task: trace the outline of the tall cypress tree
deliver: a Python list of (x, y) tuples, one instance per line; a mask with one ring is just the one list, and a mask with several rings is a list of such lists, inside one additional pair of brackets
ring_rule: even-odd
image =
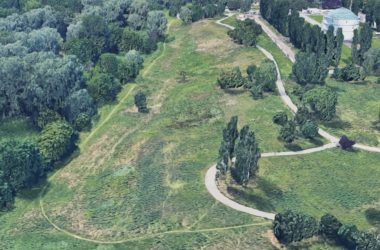
[(369, 24), (367, 23), (366, 23), (361, 27), (360, 34), (360, 47), (359, 51), (360, 57), (360, 63), (361, 65), (364, 60), (364, 56), (367, 51), (371, 48), (372, 41), (372, 37), (373, 35), (372, 30)]
[(236, 159), (235, 166), (233, 170), (233, 177), (238, 183), (243, 185), (247, 184), (250, 178), (255, 177), (256, 173), (258, 169), (258, 161), (260, 157), (260, 151), (253, 131), (250, 131), (249, 126), (244, 126), (240, 132), (239, 142), (236, 147)]
[(352, 59), (354, 63), (359, 64), (360, 64), (360, 57), (359, 48), (360, 34), (357, 28), (355, 31), (354, 29), (354, 36), (352, 41), (351, 52)]
[(342, 28), (339, 28), (336, 33), (335, 40), (334, 54), (333, 63), (334, 66), (338, 66), (341, 58), (342, 49), (344, 38), (343, 31), (342, 33)]
[(333, 60), (335, 52), (335, 42), (334, 31), (334, 27), (330, 25), (326, 33), (326, 53), (329, 66), (333, 64)]

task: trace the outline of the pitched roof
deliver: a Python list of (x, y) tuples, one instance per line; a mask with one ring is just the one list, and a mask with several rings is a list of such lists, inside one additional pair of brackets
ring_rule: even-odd
[(329, 17), (333, 19), (344, 20), (357, 20), (360, 18), (350, 10), (346, 8), (342, 7), (331, 11), (327, 14), (327, 17)]

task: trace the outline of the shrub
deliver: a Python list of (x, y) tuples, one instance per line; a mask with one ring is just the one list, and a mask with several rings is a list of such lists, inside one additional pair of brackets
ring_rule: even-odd
[(231, 70), (226, 71), (222, 71), (222, 72), (217, 81), (217, 83), (220, 87), (222, 89), (234, 88), (238, 88), (244, 85), (245, 81), (243, 77), (239, 68), (240, 67), (236, 67)]
[(281, 111), (277, 112), (276, 113), (273, 117), (272, 119), (273, 123), (280, 125), (285, 125), (288, 121), (288, 117), (286, 113), (287, 112)]
[(135, 105), (137, 106), (138, 110), (138, 112), (143, 113), (148, 113), (149, 111), (147, 107), (146, 98), (145, 94), (141, 91), (139, 91), (135, 96)]

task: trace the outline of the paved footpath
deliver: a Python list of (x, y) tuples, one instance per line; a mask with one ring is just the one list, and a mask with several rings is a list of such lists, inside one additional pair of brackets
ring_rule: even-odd
[[(216, 164), (208, 169), (205, 178), (205, 184), (208, 191), (216, 200), (233, 209), (239, 211), (259, 217), (271, 220), (274, 220), (275, 214), (259, 210), (245, 206), (234, 201), (225, 196), (219, 191), (216, 178), (217, 171)], [(318, 130), (319, 134), (331, 142), (319, 147), (299, 151), (277, 152), (262, 153), (261, 157), (279, 157), (309, 154), (337, 147), (339, 139), (336, 137), (321, 129)], [(297, 112), (297, 106), (295, 105), (287, 94), (281, 76), (278, 65), (272, 54), (258, 45), (258, 48), (266, 57), (274, 62), (276, 67), (278, 78), (276, 82), (277, 88), (283, 102), (295, 113)], [(260, 20), (255, 18), (257, 23), (261, 25), (263, 29), (268, 35), (277, 45), (280, 49), (284, 48), (284, 52), (290, 59), (293, 63), (292, 57), (294, 60), (294, 51), (267, 26), (267, 24)], [(357, 144), (353, 147), (372, 152), (380, 152), (380, 148), (359, 144)], [(216, 23), (229, 29), (234, 29), (234, 27), (221, 22), (229, 17), (229, 16), (216, 21)]]

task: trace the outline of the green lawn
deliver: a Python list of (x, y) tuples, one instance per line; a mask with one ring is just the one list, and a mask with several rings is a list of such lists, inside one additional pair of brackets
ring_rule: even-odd
[(322, 16), (324, 15), (310, 15), (309, 17), (320, 23), (322, 23), (324, 17)]
[(236, 15), (233, 15), (229, 17), (223, 21), (223, 23), (236, 27), (237, 22)]
[(375, 35), (374, 33), (372, 41), (372, 47), (375, 48), (380, 48), (380, 37)]
[[(219, 90), (215, 84), (221, 69), (236, 66), (245, 67), (252, 63), (259, 64), (265, 57), (256, 49), (244, 48), (231, 42), (224, 28), (216, 25), (211, 20), (198, 22), (190, 26), (182, 26), (176, 20), (171, 32), (177, 39), (145, 60), (146, 72), (136, 80), (136, 84), (128, 84), (119, 95), (120, 104), (103, 107), (100, 111), (100, 118), (91, 132), (81, 135), (80, 153), (49, 178), (42, 205), (49, 219), (59, 228), (64, 229), (65, 233), (56, 231), (42, 215), (39, 206), (38, 194), (44, 184), (18, 197), (14, 211), (0, 215), (0, 249), (145, 249), (150, 248), (169, 249), (230, 248), (245, 249), (249, 248), (272, 249), (267, 231), (271, 229), (269, 222), (230, 209), (218, 203), (209, 195), (204, 186), (204, 175), (207, 168), (215, 162), (221, 139), (221, 131), (231, 116), (239, 114), (239, 127), (249, 123), (256, 131), (262, 150), (285, 150), (284, 145), (276, 139), (277, 129), (270, 121), (274, 110), (284, 109), (278, 96), (269, 94), (262, 100), (255, 101), (245, 92), (230, 93)], [(148, 95), (149, 114), (137, 114), (133, 104), (133, 95), (139, 89), (144, 90)], [(67, 233), (92, 240), (107, 241), (122, 241), (117, 244), (103, 244), (75, 239)], [(180, 70), (187, 73), (186, 83), (178, 82)], [(316, 145), (307, 141), (298, 141), (299, 146), (310, 147)]]
[(380, 225), (380, 181), (378, 177), (380, 173), (379, 165), (380, 159), (380, 154), (357, 151), (353, 152), (348, 152), (336, 149), (302, 156), (297, 156), (270, 158), (261, 158), (259, 164), (260, 168), (257, 180), (250, 183), (246, 189), (234, 184), (230, 184), (227, 192), (241, 202), (265, 211), (279, 212), (287, 208), (298, 210), (319, 217), (326, 213), (330, 213), (336, 216), (345, 223), (354, 223), (362, 229), (374, 228), (379, 229)]
[(380, 141), (380, 132), (374, 128), (374, 122), (377, 121), (380, 108), (380, 85), (372, 82), (360, 83), (356, 83), (340, 82), (333, 79), (327, 79), (327, 85), (337, 92), (338, 96), (337, 117), (333, 121), (323, 124), (326, 129), (336, 135), (346, 135), (359, 142), (371, 145), (379, 145)]

